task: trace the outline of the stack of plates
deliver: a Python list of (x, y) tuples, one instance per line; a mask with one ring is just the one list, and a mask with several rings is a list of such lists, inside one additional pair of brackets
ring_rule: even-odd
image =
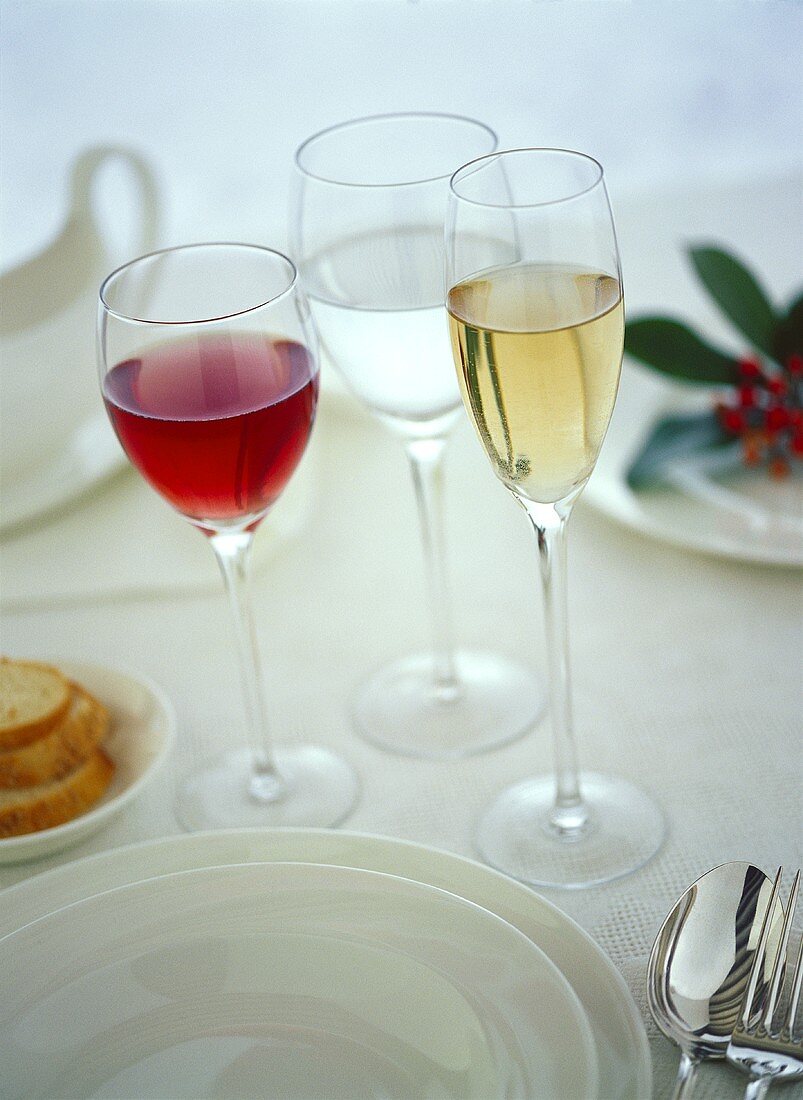
[(650, 1093), (650, 1067), (643, 1024), (620, 976), (593, 942), (568, 918), (531, 891), (480, 864), (440, 851), (386, 838), (328, 831), (264, 830), (179, 836), (102, 854), (38, 876), (4, 892), (0, 920), (0, 1058), (5, 1096), (159, 1097), (408, 1098), (552, 1097), (561, 1100), (642, 1098)]

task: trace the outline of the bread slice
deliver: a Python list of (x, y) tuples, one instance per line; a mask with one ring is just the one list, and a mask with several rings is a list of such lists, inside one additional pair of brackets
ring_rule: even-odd
[(0, 838), (17, 836), (58, 826), (89, 810), (103, 795), (112, 779), (115, 769), (114, 763), (102, 749), (97, 749), (73, 771), (53, 782), (22, 789), (0, 791)]
[(0, 663), (0, 752), (26, 745), (47, 734), (61, 722), (70, 706), (72, 687), (69, 680), (57, 669), (45, 664), (1, 658)]
[(104, 705), (79, 685), (73, 683), (70, 708), (61, 723), (44, 736), (22, 747), (0, 752), (0, 789), (37, 786), (61, 778), (83, 761), (103, 742), (109, 727), (109, 714)]

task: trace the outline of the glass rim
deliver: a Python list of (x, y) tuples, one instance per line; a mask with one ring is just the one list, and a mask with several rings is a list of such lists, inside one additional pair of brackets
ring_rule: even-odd
[[(103, 310), (116, 319), (134, 324), (171, 327), (197, 326), (230, 320), (256, 312), (280, 300), (293, 291), (298, 283), (298, 270), (294, 262), (285, 253), (267, 246), (235, 241), (197, 242), (153, 250), (125, 262), (108, 274), (101, 283), (98, 294)], [(215, 250), (219, 249), (257, 252), (283, 261), (288, 267), (289, 280), (285, 288), (277, 293), (248, 307), (211, 316), (179, 320), (169, 320), (134, 316), (110, 305), (107, 299), (107, 290), (112, 282), (129, 270), (156, 257), (182, 252), (189, 252), (202, 249)]]
[[(363, 116), (336, 123), (309, 136), (297, 148), (294, 155), (294, 165), (301, 174), (312, 180), (337, 187), (375, 189), (409, 187), (432, 183), (442, 180), (450, 180), (454, 174), (453, 170), (418, 179), (384, 183), (350, 182), (344, 180), (332, 179), (304, 167), (301, 162), (302, 153), (314, 142), (339, 130), (344, 130), (369, 123), (406, 119), (434, 119), (467, 123), (484, 131), (496, 145), (499, 139), (495, 131), (487, 124), (471, 117), (449, 112), (403, 111)], [(493, 151), (484, 155), (493, 155)]]
[[(494, 151), (473, 159), (456, 169), (449, 179), (449, 190), (459, 201), (489, 209), (509, 210), (516, 209), (533, 209), (556, 205), (571, 201), (589, 193), (601, 184), (604, 186), (604, 170), (601, 164), (595, 157), (581, 151), (560, 147), (536, 147), (515, 147)], [(482, 164), (495, 158), (499, 158), (528, 153), (543, 153), (560, 154), (568, 158), (576, 158), (586, 161), (597, 169), (596, 178), (587, 186), (557, 198), (528, 203), (508, 201), (495, 203), (469, 197), (459, 192), (456, 185), (463, 173), (472, 174), (480, 168)]]

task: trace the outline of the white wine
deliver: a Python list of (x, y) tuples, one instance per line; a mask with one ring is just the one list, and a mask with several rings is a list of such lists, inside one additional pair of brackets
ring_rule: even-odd
[(579, 268), (518, 264), (492, 269), (454, 287), (447, 298), (452, 348), (465, 405), (499, 478), (520, 495), (536, 502), (553, 503), (565, 498), (585, 483), (594, 467), (614, 406), (622, 358), (624, 321), (621, 289), (617, 278)]
[(444, 322), (442, 228), (408, 226), (393, 232), (384, 228), (342, 238), (303, 262), (302, 274), (322, 346), (354, 393), (377, 413), (409, 425), (427, 425), (456, 413), (460, 406), (460, 393), (453, 368), (447, 328)]

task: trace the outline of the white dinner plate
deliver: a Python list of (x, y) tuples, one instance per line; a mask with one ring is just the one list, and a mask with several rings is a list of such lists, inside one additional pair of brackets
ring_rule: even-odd
[(87, 812), (62, 825), (32, 833), (0, 839), (0, 864), (21, 862), (50, 855), (81, 841), (105, 825), (143, 791), (155, 777), (171, 751), (175, 736), (175, 716), (172, 706), (160, 688), (149, 680), (122, 670), (90, 663), (49, 660), (54, 665), (100, 700), (110, 711), (110, 731), (103, 747), (115, 765), (115, 773), (108, 788), (98, 803)]
[(53, 910), (93, 894), (155, 875), (214, 865), (259, 861), (300, 861), (356, 867), (402, 876), (454, 893), (508, 920), (543, 950), (568, 980), (585, 1010), (595, 1043), (600, 1077), (599, 1100), (642, 1100), (651, 1095), (651, 1064), (645, 1030), (637, 1008), (619, 972), (592, 939), (564, 913), (530, 889), (484, 865), (451, 853), (396, 839), (340, 831), (292, 829), (264, 830), (256, 829), (182, 835), (133, 845), (66, 864), (4, 890), (0, 907), (0, 935), (8, 933)]
[(56, 451), (47, 453), (43, 462), (16, 475), (4, 478), (2, 488), (2, 504), (0, 508), (0, 534), (19, 528), (35, 520), (64, 509), (126, 465), (126, 459), (105, 415), (100, 414), (87, 420), (68, 437), (63, 447)]
[(676, 461), (665, 487), (635, 491), (627, 483), (626, 474), (656, 420), (664, 414), (700, 409), (703, 399), (695, 399), (676, 386), (670, 386), (636, 366), (626, 363), (611, 425), (595, 470), (584, 492), (584, 499), (604, 513), (639, 533), (682, 547), (715, 555), (768, 565), (803, 566), (803, 479), (795, 476), (780, 482), (772, 480), (764, 468), (749, 469), (723, 464), (716, 454), (703, 461), (692, 458)]
[(563, 976), (534, 943), (509, 923), (467, 900), (419, 882), (366, 870), (301, 863), (249, 863), (178, 872), (107, 891), (58, 910), (0, 940), (0, 1062), (8, 1100), (32, 1097), (258, 1097), (262, 1100), (438, 1097), (444, 1100), (486, 1100), (490, 1097), (590, 1100), (598, 1094), (595, 1052), (584, 1010)]

